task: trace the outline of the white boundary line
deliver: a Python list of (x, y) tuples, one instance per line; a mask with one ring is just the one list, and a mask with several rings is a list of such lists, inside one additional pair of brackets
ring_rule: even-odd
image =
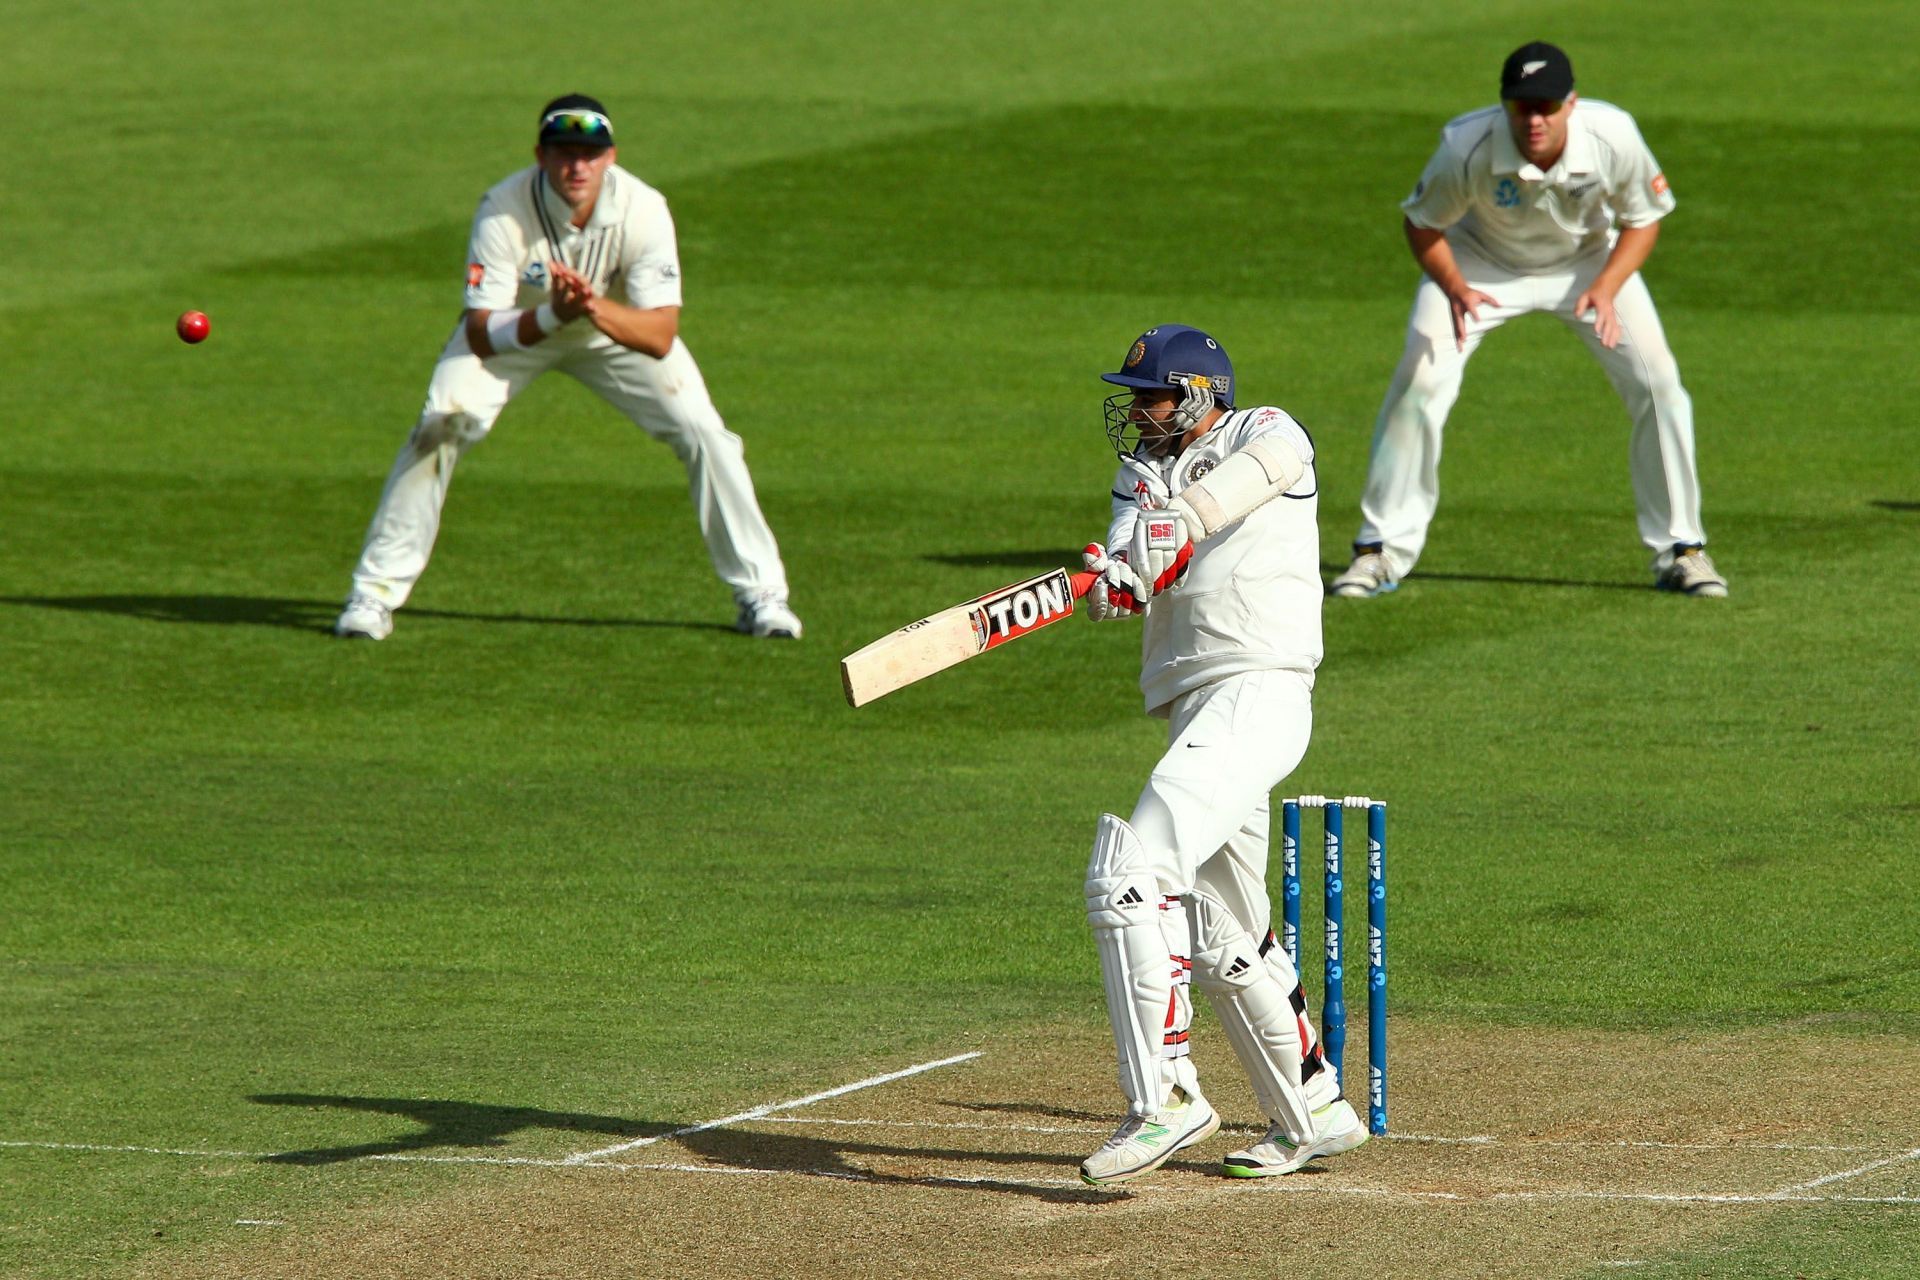
[(982, 1057), (982, 1051), (973, 1051), (887, 1073), (792, 1100), (768, 1104), (719, 1119), (677, 1129), (667, 1133), (636, 1139), (597, 1150), (569, 1155), (563, 1163), (573, 1165), (589, 1163), (604, 1157), (740, 1122), (759, 1119), (780, 1111), (790, 1110), (943, 1067)]
[[(942, 1175), (911, 1177), (869, 1173), (848, 1169), (775, 1169), (665, 1162), (634, 1163), (527, 1157), (385, 1154), (363, 1157), (371, 1161), (406, 1164), (461, 1164), (526, 1167), (620, 1173), (675, 1173), (718, 1176), (803, 1177), (872, 1184), (943, 1186), (1004, 1186), (1040, 1190), (1073, 1189), (1091, 1194), (1125, 1195), (1262, 1194), (1433, 1200), (1459, 1203), (1582, 1200), (1715, 1205), (1823, 1204), (1920, 1206), (1920, 1195), (1851, 1196), (1805, 1194), (1811, 1188), (1920, 1156), (1919, 1149), (1813, 1182), (1765, 1193), (1647, 1192), (1582, 1190), (1512, 1191), (1471, 1194), (1271, 1179), (1256, 1183), (1234, 1180), (1226, 1185), (1140, 1185), (1103, 1193), (1075, 1179)], [(82, 1152), (125, 1153), (183, 1157), (264, 1159), (279, 1153), (144, 1147), (123, 1145), (14, 1141), (0, 1141), (0, 1147)]]

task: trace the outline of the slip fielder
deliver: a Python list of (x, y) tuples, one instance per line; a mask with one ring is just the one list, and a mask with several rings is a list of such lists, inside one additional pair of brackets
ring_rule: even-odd
[(508, 402), (540, 374), (556, 369), (577, 379), (674, 452), (686, 468), (695, 513), (717, 575), (733, 590), (738, 629), (758, 637), (799, 638), (803, 627), (788, 605), (788, 585), (777, 543), (759, 507), (740, 439), (726, 428), (677, 329), (682, 296), (675, 230), (662, 195), (617, 164), (612, 123), (599, 101), (576, 93), (549, 102), (540, 115), (535, 165), (501, 181), (483, 197), (473, 224), (463, 316), (440, 356), (419, 419), (396, 459), (369, 528), (336, 634), (380, 641), (392, 631), (392, 612), (404, 604), (429, 559), (453, 470), (464, 452), (485, 437)]
[(1691, 406), (1648, 290), (1639, 274), (1676, 199), (1630, 115), (1607, 103), (1577, 98), (1570, 62), (1560, 48), (1537, 41), (1514, 51), (1503, 66), (1500, 104), (1451, 120), (1412, 195), (1403, 204), (1407, 242), (1426, 276), (1416, 292), (1402, 355), (1376, 422), (1354, 561), (1329, 587), (1337, 596), (1366, 597), (1392, 591), (1419, 559), (1436, 506), (1443, 428), (1460, 389), (1466, 363), (1486, 335), (1513, 317), (1536, 311), (1552, 313), (1587, 342), (1634, 420), (1629, 452), (1640, 539), (1651, 551), (1656, 586), (1698, 597), (1725, 597), (1728, 586), (1705, 553)]
[(1219, 1117), (1203, 1095), (1189, 1052), (1190, 982), (1205, 992), (1272, 1126), (1259, 1141), (1224, 1158), (1228, 1175), (1255, 1177), (1290, 1173), (1315, 1158), (1352, 1150), (1368, 1136), (1321, 1052), (1298, 976), (1272, 931), (1266, 884), (1270, 792), (1303, 758), (1311, 728), (1311, 689), (1322, 651), (1314, 445), (1297, 421), (1278, 407), (1235, 408), (1232, 363), (1213, 337), (1184, 325), (1162, 325), (1143, 334), (1108, 381), (1125, 389), (1107, 400), (1108, 432), (1121, 459), (1106, 542), (1087, 548), (1086, 566), (1101, 575), (1087, 595), (1088, 616), (1098, 621), (1143, 615), (1142, 688), (1148, 713), (1169, 720), (1168, 745), (1127, 820), (1106, 813), (1098, 821), (1085, 887), (1128, 1113), (1111, 1138), (1082, 1164), (1082, 1179), (1100, 1186), (1139, 1177), (1218, 1130)]

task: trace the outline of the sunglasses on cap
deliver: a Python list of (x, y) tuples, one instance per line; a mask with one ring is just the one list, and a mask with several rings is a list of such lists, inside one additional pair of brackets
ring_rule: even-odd
[(610, 119), (598, 112), (578, 109), (564, 109), (551, 112), (542, 118), (539, 133), (539, 142), (610, 147), (614, 142)]
[(1535, 115), (1549, 118), (1558, 114), (1566, 105), (1566, 101), (1549, 99), (1505, 99), (1504, 104), (1508, 113), (1516, 117), (1523, 118)]

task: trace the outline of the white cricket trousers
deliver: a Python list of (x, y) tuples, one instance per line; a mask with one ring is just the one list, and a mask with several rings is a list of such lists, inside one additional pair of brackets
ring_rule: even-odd
[(471, 353), (462, 327), (457, 329), (439, 358), (418, 423), (398, 454), (371, 522), (353, 580), (353, 590), (397, 608), (404, 604), (429, 560), (454, 467), (466, 450), (485, 437), (508, 402), (540, 374), (555, 368), (585, 384), (651, 436), (667, 444), (686, 467), (695, 514), (716, 573), (740, 601), (763, 592), (786, 593), (788, 583), (776, 541), (758, 505), (741, 440), (724, 426), (691, 353), (677, 337), (666, 357), (655, 359), (597, 336), (589, 345), (550, 339), (529, 349), (500, 353), (483, 360)]
[(1430, 279), (1421, 280), (1409, 317), (1405, 349), (1376, 421), (1357, 544), (1381, 544), (1398, 577), (1409, 573), (1419, 558), (1439, 499), (1438, 473), (1444, 425), (1459, 393), (1467, 361), (1487, 334), (1514, 317), (1535, 311), (1552, 313), (1584, 340), (1627, 407), (1634, 423), (1628, 452), (1641, 541), (1653, 552), (1656, 571), (1671, 563), (1673, 545), (1704, 544), (1691, 406), (1648, 289), (1638, 272), (1627, 281), (1614, 300), (1623, 333), (1614, 349), (1601, 344), (1591, 319), (1575, 316), (1573, 305), (1604, 266), (1606, 255), (1595, 254), (1563, 270), (1522, 276), (1453, 247), (1457, 263), (1470, 286), (1499, 300), (1500, 307), (1481, 307), (1478, 321), (1468, 317), (1464, 351), (1456, 348), (1448, 296)]
[[(1293, 670), (1262, 670), (1229, 677), (1184, 694), (1171, 705), (1168, 749), (1152, 772), (1129, 821), (1164, 892), (1184, 898), (1197, 888), (1224, 905), (1256, 944), (1268, 935), (1272, 912), (1266, 884), (1271, 791), (1301, 763), (1312, 731), (1311, 678)], [(1177, 977), (1168, 1056), (1184, 1055), (1185, 1030), (1192, 1018), (1187, 984)], [(1285, 990), (1292, 992), (1299, 983), (1283, 947), (1273, 947), (1267, 957)], [(1312, 1031), (1303, 1028), (1303, 1050), (1312, 1048)]]

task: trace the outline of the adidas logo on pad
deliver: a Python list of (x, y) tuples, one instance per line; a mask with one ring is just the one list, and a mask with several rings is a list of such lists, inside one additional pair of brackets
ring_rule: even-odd
[(1145, 901), (1136, 888), (1129, 888), (1118, 901), (1118, 905), (1123, 907), (1140, 905)]

